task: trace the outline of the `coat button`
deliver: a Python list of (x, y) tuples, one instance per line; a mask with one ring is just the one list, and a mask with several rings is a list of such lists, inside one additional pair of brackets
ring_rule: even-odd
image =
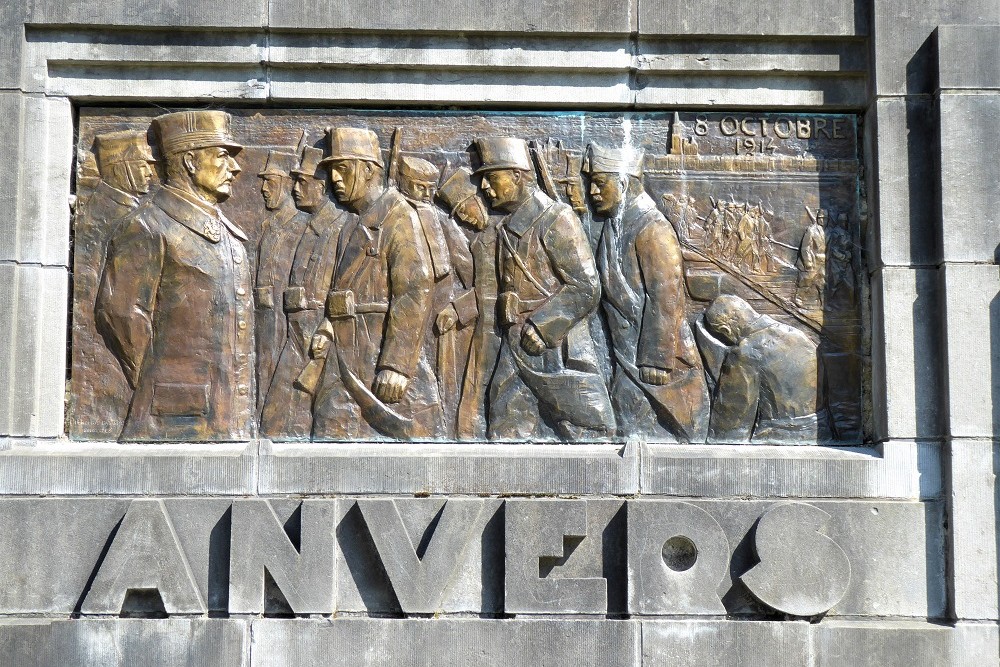
[(236, 294), (240, 296), (244, 296), (246, 294), (246, 290), (244, 288), (240, 287), (236, 289)]
[(238, 386), (238, 391), (241, 396), (246, 396), (248, 393), (248, 387), (242, 384)]
[(242, 258), (241, 256), (237, 254), (238, 255), (234, 255), (233, 259), (234, 263), (238, 265), (242, 263)]
[(246, 329), (247, 325), (247, 323), (246, 322), (242, 320), (238, 322), (238, 328), (242, 330)]

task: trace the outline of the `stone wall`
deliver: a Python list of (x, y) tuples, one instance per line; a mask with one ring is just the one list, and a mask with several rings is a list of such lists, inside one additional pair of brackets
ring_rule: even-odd
[[(811, 665), (985, 665), (1000, 662), (997, 508), (998, 268), (1000, 172), (992, 168), (1000, 106), (1000, 5), (990, 0), (818, 0), (814, 2), (535, 2), (345, 3), (169, 0), (162, 2), (9, 2), (0, 7), (0, 139), (11, 166), (0, 184), (0, 302), (7, 321), (0, 338), (0, 663), (18, 665)], [(871, 375), (869, 438), (858, 448), (670, 445), (634, 441), (603, 445), (224, 443), (126, 444), (70, 441), (64, 433), (75, 121), (80, 105), (121, 105), (516, 109), (633, 111), (712, 110), (858, 113), (863, 122)]]

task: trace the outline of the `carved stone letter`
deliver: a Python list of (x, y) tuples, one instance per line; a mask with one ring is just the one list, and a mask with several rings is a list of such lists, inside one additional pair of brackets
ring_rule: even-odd
[(233, 502), (230, 575), (230, 612), (256, 614), (264, 612), (264, 569), (268, 572), (295, 613), (331, 613), (334, 609), (335, 593), (334, 541), (335, 501), (304, 501), (301, 506), (301, 533), (300, 548), (296, 549), (270, 504), (263, 500), (239, 500)]
[(587, 536), (587, 502), (582, 500), (515, 500), (506, 502), (505, 509), (506, 544), (505, 579), (505, 610), (509, 613), (585, 613), (604, 614), (607, 609), (607, 581), (601, 577), (585, 578), (560, 578), (552, 572), (542, 577), (543, 561), (554, 561), (555, 568), (564, 563), (580, 541), (587, 539), (600, 539), (599, 535)]
[(106, 556), (81, 607), (84, 614), (119, 614), (129, 591), (154, 589), (159, 592), (165, 611), (169, 614), (203, 614), (207, 612), (206, 604), (197, 586), (188, 561), (180, 545), (172, 523), (161, 500), (136, 500), (131, 503)]

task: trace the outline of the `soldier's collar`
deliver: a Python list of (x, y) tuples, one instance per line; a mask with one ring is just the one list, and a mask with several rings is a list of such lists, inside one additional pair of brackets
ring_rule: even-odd
[(131, 194), (112, 186), (102, 179), (95, 190), (118, 204), (125, 207), (133, 207), (137, 205), (139, 200), (137, 196)]
[(504, 227), (520, 237), (537, 221), (553, 202), (541, 189), (536, 189), (526, 201), (507, 217), (504, 223)]
[(384, 190), (360, 216), (360, 221), (363, 226), (372, 230), (380, 228), (384, 222), (391, 208), (395, 205), (408, 205), (402, 195), (394, 188), (389, 187)]
[(222, 237), (222, 227), (224, 226), (235, 236), (244, 241), (248, 240), (247, 236), (221, 213), (218, 208), (203, 201), (191, 194), (170, 185), (164, 185), (155, 196), (155, 202), (164, 212), (177, 221), (213, 243), (218, 243)]
[(656, 208), (655, 201), (644, 191), (628, 202), (625, 206), (621, 216), (623, 221), (630, 221)]

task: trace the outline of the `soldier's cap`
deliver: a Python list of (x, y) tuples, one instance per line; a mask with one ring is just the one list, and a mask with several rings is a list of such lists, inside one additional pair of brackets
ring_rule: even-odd
[(275, 176), (289, 177), (298, 162), (298, 158), (294, 153), (272, 150), (268, 154), (263, 170), (258, 173), (258, 177)]
[(411, 181), (436, 183), (440, 177), (440, 170), (432, 163), (423, 159), (410, 156), (402, 156), (399, 161), (399, 177)]
[(461, 167), (451, 174), (438, 189), (437, 194), (440, 200), (452, 211), (464, 202), (477, 194), (478, 189), (473, 180), (473, 172), (467, 168)]
[(154, 163), (155, 161), (146, 139), (145, 133), (133, 131), (120, 131), (96, 136), (93, 144), (96, 163), (100, 171), (111, 165), (131, 161)]
[(516, 169), (530, 172), (533, 171), (533, 164), (526, 141), (520, 138), (500, 137), (478, 138), (475, 143), (480, 157), (481, 165), (474, 173), (478, 174), (499, 169)]
[(600, 173), (627, 174), (638, 178), (642, 176), (643, 170), (644, 151), (627, 146), (622, 148), (606, 148), (596, 143), (590, 143), (582, 167), (582, 171), (589, 174)]
[(372, 130), (355, 128), (337, 128), (330, 127), (326, 129), (330, 154), (320, 162), (322, 166), (335, 161), (358, 159), (375, 163), (384, 169), (384, 164), (377, 135)]
[(317, 177), (317, 172), (323, 165), (323, 151), (317, 148), (306, 146), (303, 150), (301, 161), (298, 167), (293, 169), (288, 172), (294, 176), (304, 176)]
[(229, 150), (231, 154), (236, 154), (244, 147), (236, 142), (231, 133), (231, 115), (225, 112), (214, 110), (199, 110), (170, 113), (158, 117), (152, 120), (160, 139), (161, 149), (164, 157), (195, 149), (214, 147), (223, 147)]

